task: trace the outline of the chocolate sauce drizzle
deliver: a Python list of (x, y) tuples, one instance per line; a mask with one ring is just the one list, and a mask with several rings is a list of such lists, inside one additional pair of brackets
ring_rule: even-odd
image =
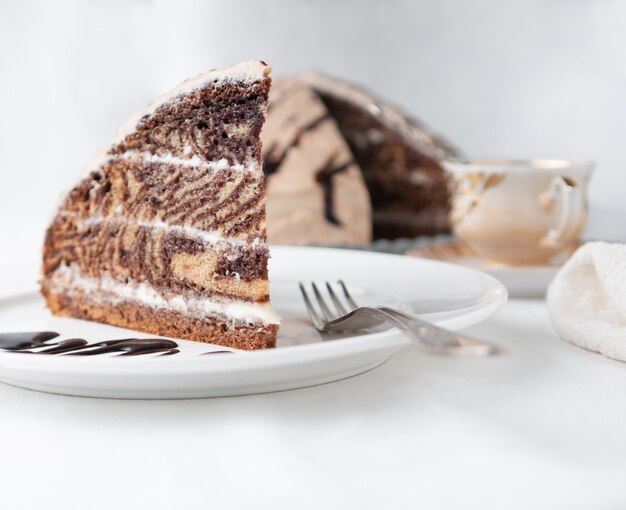
[[(106, 340), (98, 342), (90, 343), (86, 340), (81, 338), (73, 338), (64, 340), (50, 341), (60, 336), (58, 332), (48, 331), (37, 332), (0, 333), (0, 349), (5, 351), (29, 354), (91, 356), (112, 353), (119, 353), (118, 356), (132, 356), (149, 354), (170, 355), (179, 353), (178, 344), (172, 340), (153, 338), (142, 339), (134, 338)], [(227, 353), (234, 351), (219, 350), (202, 353), (202, 355)]]
[(44, 354), (51, 355), (60, 354), (82, 356), (90, 356), (111, 353), (117, 353), (121, 356), (130, 356), (146, 354), (174, 354), (179, 352), (177, 343), (171, 340), (152, 338), (147, 339), (129, 338), (125, 339), (107, 340), (91, 343), (84, 339), (78, 338), (49, 342), (58, 337), (60, 333), (49, 331), (42, 332), (0, 333), (0, 349), (15, 352), (34, 354)]

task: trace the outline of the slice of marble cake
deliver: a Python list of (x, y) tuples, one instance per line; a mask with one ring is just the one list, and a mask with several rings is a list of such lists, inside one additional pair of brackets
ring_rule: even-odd
[(262, 171), (260, 132), (264, 122), (270, 86), (270, 66), (256, 60), (221, 70), (213, 70), (184, 82), (122, 125), (110, 149), (90, 164), (83, 179), (68, 193), (48, 230), (44, 245), (42, 291), (53, 314), (102, 322), (159, 335), (219, 344), (244, 349), (274, 347), (280, 319), (269, 304), (264, 176)]

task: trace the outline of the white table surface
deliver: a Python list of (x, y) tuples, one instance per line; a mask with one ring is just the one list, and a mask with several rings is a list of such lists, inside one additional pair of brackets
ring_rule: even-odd
[[(369, 373), (327, 385), (280, 393), (244, 397), (178, 401), (118, 401), (59, 396), (0, 385), (0, 506), (9, 509), (241, 509), (389, 509), (626, 509), (626, 366), (561, 342), (551, 327), (545, 304), (540, 301), (511, 301), (493, 318), (469, 331), (500, 344), (504, 353), (491, 359), (464, 360), (432, 357), (410, 347)], [(36, 256), (5, 253), (0, 274), (1, 294), (6, 295), (36, 276)]]

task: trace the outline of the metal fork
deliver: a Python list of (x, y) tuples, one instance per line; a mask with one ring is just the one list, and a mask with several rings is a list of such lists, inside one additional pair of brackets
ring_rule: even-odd
[(444, 355), (479, 357), (491, 355), (497, 350), (495, 345), (476, 339), (436, 326), (413, 315), (402, 311), (384, 306), (359, 306), (352, 297), (343, 281), (339, 279), (337, 283), (343, 293), (344, 303), (339, 297), (329, 282), (325, 282), (326, 288), (336, 311), (333, 311), (323, 296), (315, 282), (310, 284), (319, 308), (319, 312), (311, 300), (303, 282), (299, 282), (299, 287), (309, 315), (315, 328), (319, 331), (328, 333), (367, 330), (385, 323), (389, 323), (399, 328), (405, 332), (423, 348), (432, 353)]

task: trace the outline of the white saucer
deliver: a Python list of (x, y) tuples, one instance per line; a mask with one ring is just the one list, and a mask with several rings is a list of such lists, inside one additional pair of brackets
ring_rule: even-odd
[[(177, 340), (181, 352), (168, 356), (149, 354), (127, 357), (105, 354), (97, 356), (40, 355), (0, 351), (0, 381), (29, 389), (72, 395), (115, 398), (193, 398), (238, 395), (278, 391), (326, 383), (355, 375), (376, 367), (410, 342), (398, 329), (326, 341), (310, 326), (297, 286), (299, 280), (335, 281), (340, 278), (347, 282), (356, 300), (362, 304), (387, 304), (412, 310), (435, 323), (454, 329), (478, 323), (495, 313), (507, 300), (507, 290), (495, 279), (479, 271), (425, 259), (345, 250), (314, 248), (274, 247), (270, 266), (272, 303), (284, 319), (276, 349), (251, 352), (234, 351), (217, 355), (202, 355), (210, 351), (226, 349), (213, 345)], [(62, 339), (79, 337), (91, 341), (120, 338), (155, 338), (148, 335), (96, 323), (52, 316), (37, 293), (32, 292), (0, 299), (0, 332), (57, 331)]]
[(508, 266), (488, 263), (482, 258), (468, 245), (462, 241), (452, 240), (417, 246), (407, 249), (406, 255), (458, 264), (469, 268), (478, 269), (496, 278), (505, 285), (511, 297), (520, 298), (541, 298), (545, 297), (547, 289), (562, 265), (573, 252), (580, 246), (581, 242), (574, 243), (568, 252), (562, 256), (552, 261), (550, 265), (540, 266)]

